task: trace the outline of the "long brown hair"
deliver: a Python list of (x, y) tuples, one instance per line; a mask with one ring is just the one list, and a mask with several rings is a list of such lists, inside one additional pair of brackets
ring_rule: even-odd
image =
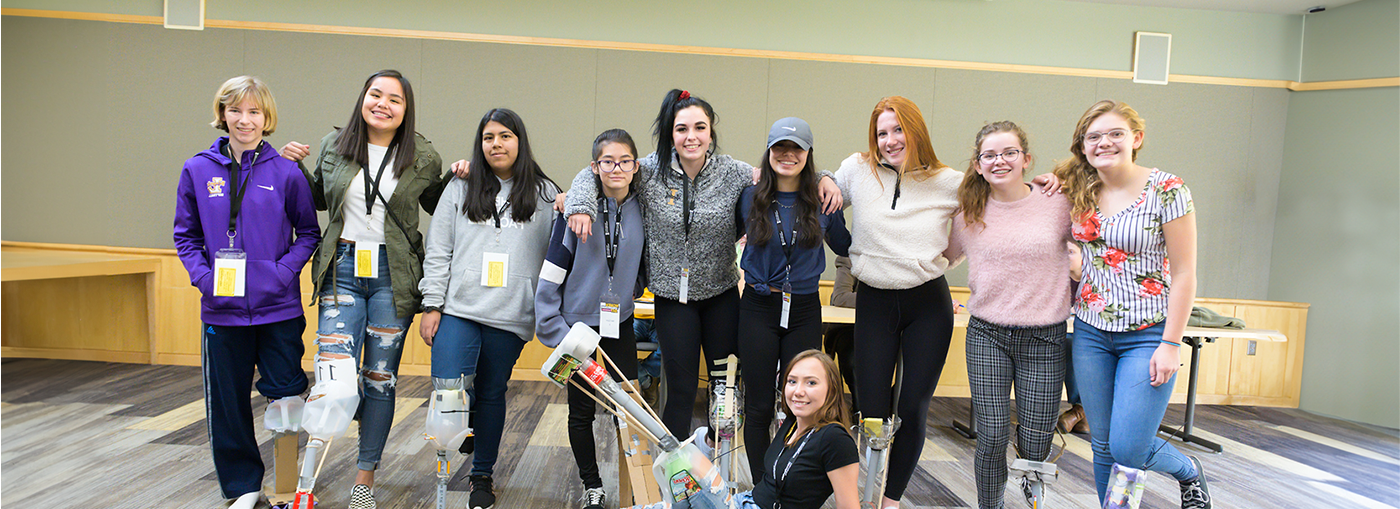
[(981, 222), (986, 203), (991, 191), (990, 185), (978, 170), (982, 145), (987, 137), (997, 133), (1009, 132), (1017, 135), (1023, 157), (1030, 161), (1028, 136), (1024, 130), (1012, 121), (999, 121), (987, 124), (976, 134), (972, 157), (957, 194), (959, 205), (964, 216), (965, 226), (969, 228)]
[[(796, 224), (793, 242), (798, 246), (807, 249), (820, 246), (823, 238), (818, 219), (820, 213), (819, 178), (815, 164), (815, 156), (813, 150), (808, 150), (806, 164), (798, 175), (799, 185), (793, 214)], [(773, 234), (774, 225), (767, 219), (770, 215), (770, 208), (777, 200), (777, 175), (770, 161), (771, 148), (765, 150), (761, 164), (761, 176), (756, 186), (749, 212), (749, 218), (746, 225), (749, 237), (748, 242), (756, 246), (767, 245)]]
[(394, 166), (393, 170), (395, 178), (401, 177), (405, 169), (415, 164), (416, 145), (415, 132), (415, 98), (410, 81), (397, 70), (382, 70), (373, 74), (366, 79), (349, 120), (344, 128), (340, 129), (332, 147), (333, 151), (354, 161), (361, 166), (368, 166), (368, 128), (363, 118), (362, 110), (365, 96), (376, 78), (385, 77), (396, 79), (404, 90), (405, 105), (403, 119), (394, 136), (395, 152), (384, 157), (393, 158)]
[[(834, 360), (828, 355), (817, 349), (810, 349), (800, 353), (787, 363), (781, 381), (784, 385), (794, 366), (801, 361), (811, 358), (818, 360), (822, 366), (827, 383), (827, 394), (822, 406), (816, 413), (817, 422), (813, 429), (819, 429), (829, 424), (839, 424), (849, 435), (851, 432), (850, 412), (841, 386), (842, 380), (839, 370)], [(782, 400), (782, 410), (788, 416), (794, 415), (786, 400), (785, 391)]]
[(870, 117), (868, 139), (868, 151), (865, 155), (873, 173), (878, 176), (877, 168), (881, 160), (878, 146), (877, 125), (878, 117), (886, 111), (893, 111), (905, 135), (906, 157), (902, 165), (896, 170), (901, 177), (906, 174), (911, 174), (917, 180), (922, 181), (928, 179), (947, 167), (937, 158), (923, 117), (916, 104), (903, 96), (890, 96), (881, 99), (874, 108)]
[[(1145, 122), (1133, 108), (1122, 102), (1106, 99), (1093, 104), (1083, 115), (1077, 125), (1070, 143), (1071, 158), (1059, 163), (1053, 172), (1061, 181), (1072, 207), (1071, 216), (1077, 219), (1095, 209), (1098, 191), (1102, 184), (1096, 168), (1089, 164), (1083, 150), (1083, 138), (1090, 124), (1102, 115), (1109, 113), (1117, 114), (1127, 121), (1133, 133), (1144, 132)], [(1138, 146), (1132, 150), (1132, 160), (1136, 161), (1142, 146)]]

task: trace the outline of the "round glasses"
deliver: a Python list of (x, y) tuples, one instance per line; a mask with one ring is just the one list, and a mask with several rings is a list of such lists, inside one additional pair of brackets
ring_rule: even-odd
[(1009, 149), (1000, 154), (989, 152), (983, 153), (978, 156), (979, 161), (984, 165), (989, 166), (995, 163), (996, 159), (999, 157), (1004, 161), (1008, 163), (1013, 163), (1019, 159), (1023, 152), (1018, 149)]
[(632, 172), (637, 169), (637, 161), (634, 159), (626, 159), (622, 160), (612, 161), (605, 160), (591, 161), (599, 171), (605, 173), (611, 173), (615, 171)]
[(1084, 134), (1083, 140), (1086, 145), (1091, 145), (1096, 144), (1106, 137), (1110, 142), (1117, 143), (1123, 141), (1127, 136), (1130, 131), (1122, 129), (1115, 129), (1105, 133), (1103, 132), (1089, 132)]

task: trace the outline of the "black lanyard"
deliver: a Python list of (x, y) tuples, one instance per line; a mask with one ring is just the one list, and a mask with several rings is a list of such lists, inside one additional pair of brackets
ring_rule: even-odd
[(786, 466), (782, 471), (781, 476), (778, 475), (778, 461), (780, 461), (781, 455), (786, 451), (787, 447), (786, 440), (775, 461), (772, 472), (775, 477), (775, 483), (778, 488), (778, 492), (781, 493), (787, 476), (795, 461), (816, 429), (809, 429), (789, 460)]
[(605, 241), (605, 252), (610, 278), (612, 277), (619, 248), (620, 238), (622, 236), (621, 223), (622, 209), (620, 203), (617, 211), (613, 214), (611, 228), (608, 220), (609, 208), (608, 204), (609, 200), (605, 197), (599, 199), (602, 203), (600, 208), (604, 211), (603, 226)]
[(497, 209), (493, 212), (493, 216), (495, 224), (496, 229), (499, 230), (501, 229), (501, 216), (510, 206), (510, 200), (508, 197), (507, 200)]
[(774, 210), (774, 214), (777, 233), (785, 258), (785, 280), (790, 280), (791, 257), (796, 241), (796, 225), (794, 225), (791, 243), (789, 241), (786, 228), (784, 228), (779, 209), (783, 207), (776, 199), (773, 203), (777, 206)]
[(896, 182), (891, 206), (891, 210), (894, 210), (898, 199), (900, 196), (900, 188), (902, 177), (902, 172), (893, 166), (885, 162), (881, 162), (880, 165), (893, 171), (896, 173)]
[(225, 143), (230, 161), (231, 192), (229, 222), (228, 231), (233, 233), (236, 229), (236, 221), (241, 209), (241, 204), (247, 184), (251, 177), (252, 165), (256, 163), (262, 147), (261, 141), (258, 147), (254, 152), (249, 167), (250, 175), (239, 184), (241, 169), (240, 161), (236, 160), (231, 143)]
[(362, 166), (365, 175), (364, 184), (366, 215), (371, 216), (374, 204), (374, 197), (379, 194), (380, 183), (387, 165), (394, 156), (393, 151), (397, 144), (396, 140), (391, 142), (387, 149), (379, 167), (377, 174), (372, 178), (370, 178), (368, 167)]

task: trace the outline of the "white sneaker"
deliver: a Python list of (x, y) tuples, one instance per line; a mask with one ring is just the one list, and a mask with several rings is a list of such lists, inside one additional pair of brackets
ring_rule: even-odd
[(261, 500), (262, 493), (258, 492), (249, 492), (238, 497), (229, 507), (229, 509), (253, 509)]

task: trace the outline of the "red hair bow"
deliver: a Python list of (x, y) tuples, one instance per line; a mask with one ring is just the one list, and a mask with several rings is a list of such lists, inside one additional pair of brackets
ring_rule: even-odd
[(687, 91), (683, 90), (679, 96), (679, 100), (684, 100), (690, 98), (690, 93)]

